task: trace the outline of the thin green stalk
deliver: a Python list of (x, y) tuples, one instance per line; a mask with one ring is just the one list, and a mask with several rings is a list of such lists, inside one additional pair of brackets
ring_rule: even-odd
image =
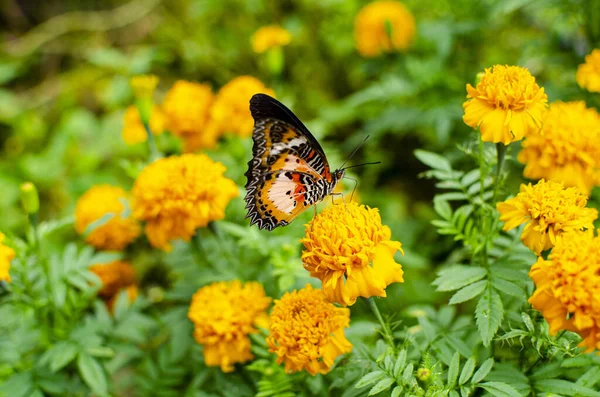
[(502, 168), (507, 150), (507, 146), (502, 143), (496, 143), (497, 155), (497, 162), (493, 193), (493, 200), (495, 203), (500, 184), (500, 180)]
[(148, 140), (147, 140), (150, 153), (150, 158), (151, 162), (152, 162), (162, 157), (162, 155), (158, 149), (155, 141), (154, 136), (150, 129), (148, 124), (144, 123), (143, 124), (147, 134)]
[(377, 319), (382, 329), (383, 335), (385, 339), (389, 346), (393, 349), (395, 349), (394, 338), (388, 324), (384, 320), (377, 306), (373, 297), (368, 298), (363, 298), (369, 308), (373, 313)]

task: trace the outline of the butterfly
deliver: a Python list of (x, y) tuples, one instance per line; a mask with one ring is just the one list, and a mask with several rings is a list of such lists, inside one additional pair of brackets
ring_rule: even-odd
[(250, 111), (254, 120), (252, 158), (248, 164), (246, 189), (247, 193), (245, 197), (247, 213), (246, 218), (250, 218), (251, 225), (257, 224), (260, 229), (272, 230), (279, 226), (286, 226), (307, 208), (320, 202), (333, 192), (338, 182), (344, 175), (344, 168), (332, 172), (322, 147), (300, 120), (282, 103), (265, 94), (255, 94), (250, 101)]

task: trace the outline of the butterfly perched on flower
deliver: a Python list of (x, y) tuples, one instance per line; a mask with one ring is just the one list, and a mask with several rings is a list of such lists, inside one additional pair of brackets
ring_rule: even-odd
[(257, 224), (259, 228), (268, 230), (287, 225), (307, 208), (322, 201), (326, 197), (331, 194), (339, 181), (344, 175), (344, 169), (339, 169), (332, 172), (324, 152), (319, 143), (299, 119), (282, 103), (265, 94), (255, 94), (250, 101), (250, 111), (254, 119), (253, 142), (253, 157), (248, 164), (245, 202), (248, 212), (246, 217), (250, 219), (251, 225)]

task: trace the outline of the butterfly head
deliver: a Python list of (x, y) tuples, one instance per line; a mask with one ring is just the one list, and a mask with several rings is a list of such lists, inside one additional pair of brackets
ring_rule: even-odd
[(344, 177), (345, 171), (344, 169), (337, 169), (339, 170), (335, 170), (332, 174), (332, 180), (330, 184), (330, 190), (328, 193), (329, 195), (333, 191), (338, 182)]

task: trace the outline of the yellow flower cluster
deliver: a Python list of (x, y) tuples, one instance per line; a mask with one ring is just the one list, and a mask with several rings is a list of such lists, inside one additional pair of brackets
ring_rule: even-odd
[(124, 289), (126, 290), (130, 301), (133, 302), (137, 296), (138, 292), (135, 280), (135, 272), (133, 267), (130, 263), (123, 261), (116, 261), (105, 264), (98, 264), (90, 267), (90, 271), (97, 275), (100, 279), (102, 283), (102, 287), (97, 294), (107, 303), (108, 307), (112, 310), (120, 291)]
[(10, 269), (10, 264), (12, 260), (13, 260), (15, 256), (15, 252), (12, 248), (2, 244), (6, 236), (0, 231), (0, 281), (10, 282), (11, 278), (9, 273)]
[(255, 53), (263, 53), (272, 48), (281, 47), (287, 45), (291, 42), (291, 34), (285, 29), (276, 24), (262, 27), (255, 32), (251, 38), (252, 48)]
[(218, 136), (210, 124), (210, 110), (214, 99), (214, 95), (211, 88), (208, 84), (203, 84), (181, 80), (178, 80), (167, 93), (162, 104), (162, 108), (166, 117), (166, 126), (169, 131), (180, 138), (184, 141), (184, 151), (189, 152), (194, 151), (200, 148), (211, 148), (215, 146), (218, 138)]
[(571, 234), (566, 238), (562, 239), (553, 249), (547, 261), (540, 257), (532, 267), (529, 273), (536, 285), (536, 290), (529, 300), (533, 307), (541, 312), (549, 325), (551, 334), (555, 334), (560, 330), (569, 330), (579, 333), (583, 339), (580, 345), (590, 351), (596, 349), (600, 350), (600, 237), (595, 237), (593, 231)]
[(108, 185), (99, 185), (91, 188), (78, 200), (75, 210), (75, 228), (79, 234), (84, 234), (91, 229), (85, 238), (86, 242), (99, 249), (114, 250), (121, 250), (137, 238), (140, 233), (140, 227), (135, 219), (129, 214), (129, 195), (122, 188)]
[(390, 228), (382, 224), (378, 210), (359, 205), (355, 201), (350, 203), (331, 206), (315, 217), (306, 227), (306, 236), (302, 241), (305, 248), (301, 256), (304, 266), (312, 276), (322, 280), (322, 290), (329, 301), (345, 305), (353, 305), (359, 296), (367, 298), (373, 296), (386, 297), (385, 288), (393, 282), (403, 282), (403, 273), (401, 265), (395, 262), (394, 255), (399, 249), (402, 253), (400, 242), (390, 240), (391, 234)]
[(585, 63), (580, 65), (579, 66), (576, 73), (576, 80), (579, 86), (591, 92), (600, 92), (600, 49), (594, 49), (591, 54), (587, 55), (585, 58)]
[(207, 226), (209, 222), (225, 218), (225, 209), (230, 201), (239, 194), (238, 189), (234, 182), (223, 175), (226, 169), (221, 163), (215, 162), (205, 155), (186, 154), (181, 156), (173, 156), (157, 160), (149, 165), (138, 175), (132, 191), (134, 198), (134, 214), (136, 218), (146, 222), (145, 232), (152, 246), (170, 251), (170, 241), (179, 238), (189, 241), (194, 234), (197, 228)]
[(524, 176), (533, 179), (545, 178), (564, 182), (568, 186), (574, 186), (588, 194), (595, 185), (600, 184), (600, 116), (594, 108), (587, 108), (583, 101), (566, 103), (560, 102), (552, 103), (543, 120), (543, 129), (526, 137), (522, 145), (522, 149), (518, 156), (518, 161), (525, 164)]
[(312, 375), (328, 373), (337, 356), (351, 351), (352, 345), (346, 338), (344, 334), (344, 328), (349, 326), (350, 312), (347, 308), (338, 308), (326, 300), (325, 296), (321, 290), (315, 290), (308, 283), (304, 289), (284, 294), (282, 298), (276, 301), (269, 319), (270, 334), (267, 340), (270, 351), (276, 353), (278, 363), (284, 362), (286, 371), (290, 373), (305, 370)]
[(252, 134), (253, 126), (253, 119), (249, 110), (249, 101), (252, 96), (257, 93), (263, 93), (272, 96), (276, 96), (272, 90), (265, 87), (262, 82), (251, 76), (241, 76), (233, 79), (221, 88), (213, 105), (211, 112), (212, 121), (219, 134), (230, 132), (242, 137), (248, 137)]
[(505, 222), (504, 230), (508, 231), (526, 222), (526, 225), (521, 236), (522, 243), (537, 254), (554, 246), (566, 233), (593, 229), (593, 222), (598, 216), (598, 210), (586, 207), (587, 197), (575, 188), (564, 188), (562, 183), (541, 180), (535, 185), (521, 185), (520, 192), (517, 196), (506, 201), (497, 204), (497, 208), (500, 213), (500, 220)]
[[(133, 145), (139, 143), (145, 142), (148, 138), (146, 130), (143, 125), (137, 107), (132, 105), (126, 108), (123, 121), (122, 137), (127, 145)], [(158, 106), (154, 105), (151, 112), (149, 126), (153, 135), (159, 135), (163, 133), (165, 129), (165, 117), (162, 111)]]
[(237, 280), (226, 282), (217, 282), (199, 289), (193, 296), (188, 314), (189, 319), (194, 323), (194, 336), (197, 342), (203, 345), (206, 365), (211, 366), (220, 366), (224, 372), (233, 372), (233, 364), (247, 361), (253, 359), (249, 334), (258, 332), (256, 326), (266, 327), (267, 321), (266, 311), (270, 304), (271, 299), (265, 295), (262, 285), (256, 282), (250, 282), (243, 284)]
[(395, 1), (375, 1), (362, 8), (355, 18), (355, 24), (354, 33), (357, 49), (360, 54), (365, 57), (376, 57), (386, 52), (399, 51), (406, 50), (411, 44), (415, 35), (416, 29), (414, 17), (408, 9), (401, 2)]
[(530, 72), (524, 67), (496, 65), (491, 68), (486, 69), (481, 81), (474, 87), (467, 83), (468, 100), (463, 104), (464, 112), (463, 121), (471, 127), (475, 128), (479, 127), (483, 141), (496, 143), (501, 142), (506, 145), (512, 142), (521, 140), (524, 136), (540, 131), (542, 124), (542, 118), (546, 110), (547, 98), (543, 88), (539, 87)]

